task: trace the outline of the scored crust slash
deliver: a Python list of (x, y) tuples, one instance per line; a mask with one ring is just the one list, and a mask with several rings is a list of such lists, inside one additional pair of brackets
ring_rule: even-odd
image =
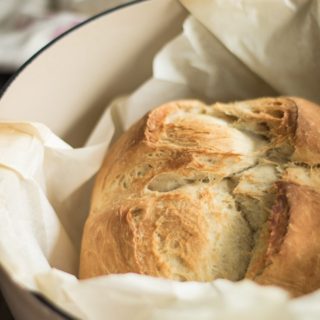
[(80, 279), (106, 274), (132, 272), (178, 280), (211, 281), (220, 277), (234, 281), (248, 278), (264, 285), (277, 285), (287, 290), (295, 297), (320, 288), (320, 168), (320, 110), (317, 105), (299, 98), (281, 97), (259, 99), (226, 104), (220, 103), (206, 105), (198, 101), (188, 100), (171, 102), (156, 108), (132, 126), (110, 149), (98, 174), (93, 193), (90, 213), (85, 225), (82, 243), (80, 263)]

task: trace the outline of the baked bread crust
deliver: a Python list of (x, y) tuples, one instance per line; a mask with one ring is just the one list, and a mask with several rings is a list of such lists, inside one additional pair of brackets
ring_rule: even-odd
[(130, 128), (110, 149), (98, 174), (93, 192), (90, 213), (85, 225), (82, 243), (80, 263), (80, 279), (106, 274), (132, 272), (180, 280), (210, 281), (217, 278), (225, 278), (236, 281), (246, 277), (262, 284), (281, 286), (296, 296), (310, 292), (320, 287), (320, 266), (319, 262), (320, 244), (320, 200), (319, 196), (320, 180), (316, 167), (320, 162), (320, 127), (315, 124), (320, 123), (320, 110), (318, 106), (301, 98), (282, 97), (278, 98), (265, 98), (227, 104), (218, 103), (211, 106), (192, 100), (171, 102), (154, 109)]
[(320, 194), (314, 189), (304, 185), (298, 185), (294, 183), (281, 181), (277, 185), (277, 200), (273, 207), (270, 219), (270, 231), (268, 245), (267, 249), (260, 262), (260, 266), (255, 266), (255, 270), (249, 270), (246, 276), (261, 284), (268, 285), (277, 285), (289, 291), (295, 296), (299, 296), (314, 291), (320, 287), (320, 243), (319, 239), (320, 221)]

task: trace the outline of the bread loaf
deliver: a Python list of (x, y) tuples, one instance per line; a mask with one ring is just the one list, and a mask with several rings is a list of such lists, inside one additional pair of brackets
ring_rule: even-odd
[(131, 272), (179, 280), (211, 281), (220, 277), (236, 281), (247, 277), (261, 284), (281, 286), (295, 296), (311, 292), (320, 287), (320, 168), (320, 110), (317, 105), (302, 99), (287, 97), (260, 99), (226, 104), (218, 103), (209, 106), (197, 101), (178, 101), (165, 104), (153, 110), (129, 129), (110, 149), (96, 180), (92, 198), (91, 210), (84, 228), (80, 262), (80, 279), (106, 274)]

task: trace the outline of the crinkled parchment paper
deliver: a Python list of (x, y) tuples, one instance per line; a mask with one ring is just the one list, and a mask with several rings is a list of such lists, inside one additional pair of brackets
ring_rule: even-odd
[(131, 274), (105, 276), (83, 281), (77, 281), (80, 244), (83, 224), (89, 209), (90, 194), (94, 176), (100, 165), (110, 141), (153, 107), (170, 100), (182, 98), (198, 98), (208, 102), (221, 101), (287, 94), (302, 96), (320, 102), (320, 1), (266, 0), (262, 1), (236, 0), (180, 0), (192, 12), (185, 22), (183, 33), (164, 46), (154, 59), (154, 76), (129, 96), (118, 98), (109, 106), (85, 146), (76, 150), (57, 137), (46, 127), (37, 123), (27, 123), (0, 122), (0, 263), (16, 282), (31, 290), (40, 292), (57, 305), (76, 317), (87, 319), (280, 319), (320, 319), (320, 291), (292, 301), (282, 289), (261, 287), (249, 281), (234, 283), (224, 280), (217, 280), (211, 283), (188, 282), (184, 283)]

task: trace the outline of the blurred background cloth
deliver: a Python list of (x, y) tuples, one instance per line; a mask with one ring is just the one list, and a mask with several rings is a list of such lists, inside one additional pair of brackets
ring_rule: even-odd
[(93, 15), (105, 10), (121, 4), (134, 1), (122, 0), (0, 0), (0, 73), (5, 74), (12, 72), (20, 66), (31, 56), (49, 42), (67, 30)]

